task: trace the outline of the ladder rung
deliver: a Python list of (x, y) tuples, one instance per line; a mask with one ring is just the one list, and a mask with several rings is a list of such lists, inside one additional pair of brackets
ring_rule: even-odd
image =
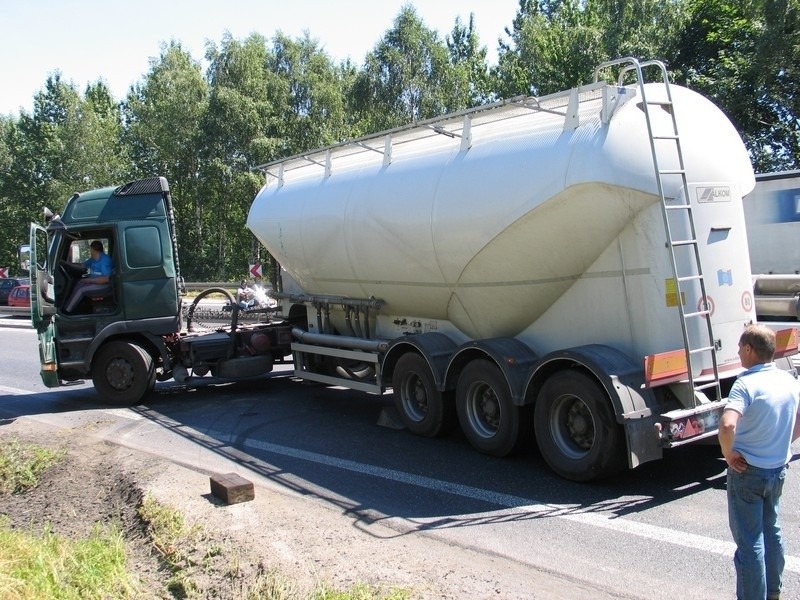
[(671, 244), (673, 247), (678, 246), (697, 245), (697, 241), (693, 239), (688, 239), (690, 240), (683, 240), (673, 241)]
[(666, 210), (691, 210), (692, 206), (689, 204), (679, 204), (677, 205), (665, 205)]
[(670, 169), (666, 170), (659, 170), (659, 174), (664, 175), (681, 175), (685, 174), (685, 170), (683, 169)]
[(709, 346), (707, 347), (703, 347), (690, 350), (689, 349), (689, 354), (697, 354), (710, 351), (715, 350), (714, 346)]
[(703, 275), (693, 275), (691, 276), (679, 277), (676, 281), (681, 282), (690, 281), (703, 279)]
[(679, 138), (680, 137), (676, 134), (672, 134), (674, 135), (655, 135), (654, 134), (653, 139), (674, 140), (678, 140)]
[(700, 385), (695, 386), (696, 391), (697, 390), (701, 390), (709, 388), (718, 386), (719, 384), (718, 380), (716, 380), (709, 383), (707, 383)]
[(684, 316), (685, 319), (698, 317), (701, 316), (706, 316), (710, 314), (710, 311), (706, 310), (704, 311), (699, 311), (691, 313), (685, 313)]
[(667, 106), (671, 106), (673, 102), (666, 100), (651, 100), (646, 102), (646, 104), (650, 105)]

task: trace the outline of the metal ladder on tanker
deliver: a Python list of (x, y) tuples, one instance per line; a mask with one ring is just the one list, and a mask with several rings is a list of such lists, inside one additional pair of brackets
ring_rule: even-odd
[[(638, 90), (641, 96), (642, 109), (645, 116), (667, 239), (667, 243), (675, 284), (675, 289), (684, 345), (688, 379), (695, 391), (715, 389), (711, 399), (722, 400), (716, 346), (710, 316), (711, 311), (706, 300), (707, 296), (692, 206), (690, 201), (687, 177), (667, 71), (663, 63), (659, 61), (640, 62), (634, 58), (623, 58), (601, 64), (595, 71), (595, 82), (601, 69), (624, 65), (620, 70), (617, 85), (622, 86), (625, 73), (636, 71)], [(656, 67), (660, 69), (666, 100), (649, 101), (646, 95), (643, 68)], [(650, 111), (651, 106), (663, 107), (671, 116), (672, 132), (654, 133)], [(697, 311), (687, 313), (683, 303), (685, 286), (693, 281), (699, 284), (701, 301)], [(690, 236), (686, 239), (674, 239), (669, 214), (673, 211), (684, 212)], [(664, 189), (664, 177), (680, 177), (683, 194), (680, 202), (668, 203)], [(706, 354), (712, 358), (712, 376), (708, 378), (694, 377), (693, 358)], [(706, 339), (696, 347), (692, 347), (688, 324), (691, 319), (702, 319), (705, 323)], [(690, 260), (694, 273), (680, 274), (675, 250), (680, 247), (691, 248)], [(672, 151), (677, 159), (678, 169), (663, 169), (659, 160), (659, 150), (658, 143), (670, 145), (671, 150), (661, 149), (661, 155)]]

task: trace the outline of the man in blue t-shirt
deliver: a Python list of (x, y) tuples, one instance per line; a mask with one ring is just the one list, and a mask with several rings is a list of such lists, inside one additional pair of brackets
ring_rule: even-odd
[(739, 339), (739, 356), (745, 371), (739, 375), (731, 390), (720, 422), (719, 437), (722, 453), (728, 465), (727, 488), (729, 524), (737, 549), (734, 556), (737, 584), (737, 598), (741, 600), (760, 599), (774, 600), (780, 597), (785, 560), (781, 530), (778, 518), (779, 506), (788, 463), (792, 456), (791, 444), (800, 434), (800, 422), (797, 417), (800, 394), (800, 384), (791, 373), (777, 368), (773, 360), (775, 349), (775, 333), (768, 328), (760, 325), (749, 325)]
[(64, 308), (65, 312), (71, 313), (85, 297), (109, 290), (109, 283), (113, 268), (112, 259), (104, 251), (102, 241), (96, 240), (90, 243), (90, 258), (83, 263), (86, 268), (86, 275), (77, 282), (67, 303)]

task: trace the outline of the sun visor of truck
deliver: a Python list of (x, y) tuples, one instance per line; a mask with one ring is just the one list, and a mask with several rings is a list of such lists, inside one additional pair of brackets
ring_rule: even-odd
[(165, 177), (155, 177), (139, 180), (127, 183), (118, 187), (114, 192), (114, 196), (130, 196), (146, 194), (159, 194), (163, 192), (169, 192), (169, 186)]

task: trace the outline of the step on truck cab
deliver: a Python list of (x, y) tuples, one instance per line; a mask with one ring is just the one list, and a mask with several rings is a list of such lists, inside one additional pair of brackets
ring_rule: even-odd
[[(72, 195), (60, 216), (45, 209), (45, 226), (32, 223), (30, 239), (31, 265), (31, 316), (39, 338), (42, 382), (49, 388), (90, 377), (104, 401), (121, 406), (138, 402), (155, 387), (156, 380), (190, 381), (190, 375), (207, 374), (232, 379), (268, 374), (275, 360), (282, 360), (288, 349), (288, 328), (272, 323), (238, 327), (235, 321), (213, 333), (191, 333), (182, 329), (182, 286), (169, 185), (165, 178), (158, 177)], [(101, 285), (90, 284), (84, 264), (99, 241), (111, 262), (111, 274)]]

